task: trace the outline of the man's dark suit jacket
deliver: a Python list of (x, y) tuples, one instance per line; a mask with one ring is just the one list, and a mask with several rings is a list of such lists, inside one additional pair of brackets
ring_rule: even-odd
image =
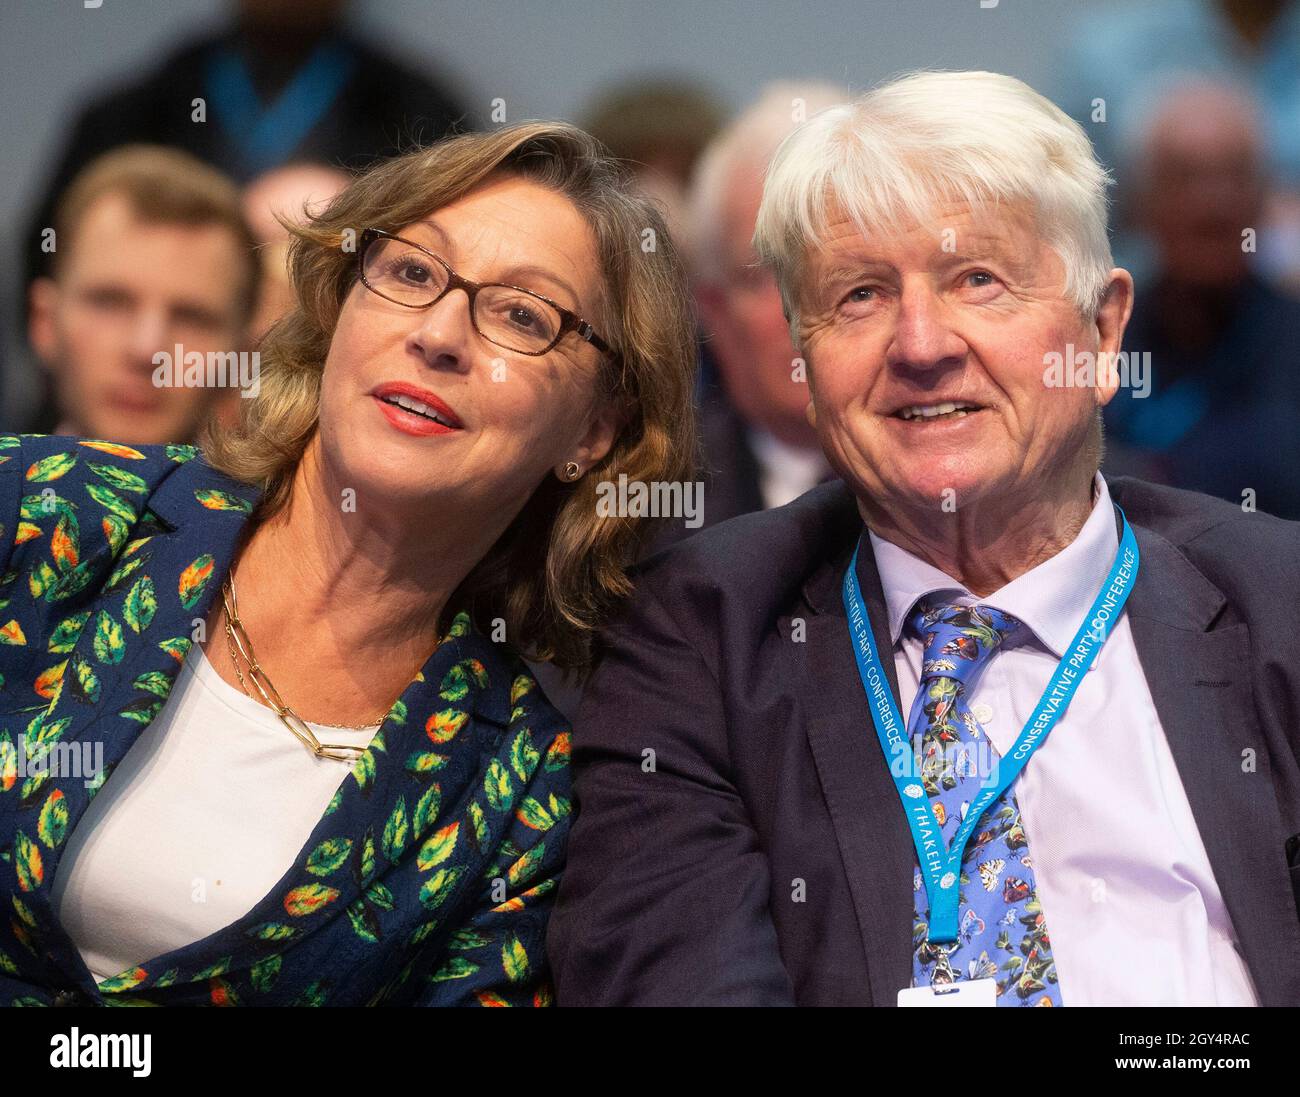
[[(839, 482), (822, 485), (785, 507), (736, 519), (688, 539), (642, 565), (635, 599), (609, 633), (607, 656), (585, 696), (573, 737), (578, 811), (548, 942), (560, 1004), (893, 1004), (911, 977), (914, 846), (875, 735), (851, 648), (839, 584), (863, 525), (848, 489)], [(1106, 480), (1137, 535), (1142, 564), (1127, 607), (1139, 656), (1178, 770), (1262, 1005), (1300, 1004), (1300, 525), (1190, 492), (1123, 478)], [(873, 557), (863, 553), (862, 581), (876, 643), (890, 651), (883, 594)], [(898, 700), (893, 659), (884, 666)], [(801, 880), (807, 901), (791, 901)]]

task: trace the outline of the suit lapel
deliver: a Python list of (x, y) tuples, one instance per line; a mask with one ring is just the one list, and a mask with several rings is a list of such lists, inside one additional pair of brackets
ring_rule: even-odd
[(95, 575), (77, 595), (59, 603), (63, 616), (84, 615), (86, 619), (70, 648), (49, 708), (33, 721), (28, 740), (70, 747), (100, 764), (95, 778), (88, 781), (63, 767), (34, 776), (24, 803), (42, 805), (28, 849), (43, 884), (26, 895), (53, 961), (83, 984), (95, 985), (72, 941), (61, 927), (49, 902), (49, 890), (66, 846), (66, 837), (81, 819), (93, 798), (143, 731), (151, 724), (174, 684), (198, 623), (206, 617), (259, 491), (216, 472), (197, 456), (172, 469), (148, 498), (146, 512), (116, 556), (107, 544), (82, 565)]
[[(806, 660), (802, 696), (808, 735), (853, 902), (867, 964), (872, 1005), (895, 1005), (898, 991), (911, 983), (913, 844), (886, 761), (878, 745), (869, 708), (854, 659), (848, 623), (841, 601), (840, 584), (849, 559), (846, 552), (841, 559), (820, 569), (805, 586), (805, 595), (813, 612), (807, 624)], [(891, 653), (884, 598), (870, 545), (860, 560), (860, 580), (873, 634), (879, 651)], [(896, 704), (900, 699), (892, 654), (882, 658)]]
[[(1248, 625), (1244, 623), (1209, 628), (1226, 603), (1224, 597), (1169, 541), (1134, 523), (1141, 556), (1139, 574), (1126, 609), (1143, 671), (1210, 862), (1262, 1004), (1287, 1004), (1300, 999), (1300, 928), (1284, 852), (1285, 835), (1264, 739), (1258, 727), (1251, 681)], [(1254, 769), (1244, 764), (1249, 750)]]

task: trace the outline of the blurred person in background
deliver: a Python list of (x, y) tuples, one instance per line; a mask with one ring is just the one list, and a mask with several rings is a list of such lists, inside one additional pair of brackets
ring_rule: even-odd
[[(434, 76), (417, 71), (355, 35), (345, 24), (346, 0), (232, 0), (232, 24), (189, 43), (163, 58), (144, 78), (134, 78), (84, 107), (73, 124), (27, 235), (27, 281), (45, 271), (47, 258), (39, 248), (40, 232), (51, 223), (53, 199), (89, 161), (109, 149), (128, 143), (153, 143), (178, 147), (217, 167), (242, 184), (279, 165), (302, 158), (357, 169), (419, 141), (428, 143), (451, 131), (463, 117), (463, 105)], [(207, 116), (195, 120), (195, 99), (203, 99)]]
[(291, 234), (279, 218), (283, 217), (293, 223), (303, 223), (306, 214), (323, 207), (348, 184), (350, 177), (346, 172), (321, 163), (301, 162), (274, 169), (252, 181), (243, 192), (244, 215), (256, 240), (262, 269), (261, 291), (251, 326), (253, 342), (260, 340), (273, 323), (294, 305), (293, 288), (287, 263)]
[(237, 388), (155, 384), (156, 354), (167, 353), (234, 354), (248, 349), (247, 327), (259, 291), (260, 273), (251, 233), (244, 219), (238, 188), (216, 170), (178, 150), (133, 145), (108, 153), (87, 167), (63, 196), (56, 213), (52, 272), (31, 284), (28, 336), (46, 374), (46, 396), (30, 429), (35, 433), (71, 434), (131, 444), (195, 442), (214, 407), (239, 401)]
[[(1260, 262), (1279, 278), (1300, 285), (1300, 6), (1293, 0), (1155, 0), (1141, 4), (1115, 5), (1105, 10), (1083, 7), (1058, 68), (1061, 73), (1060, 102), (1085, 127), (1103, 162), (1115, 167), (1120, 194), (1127, 186), (1121, 149), (1122, 134), (1134, 115), (1146, 114), (1142, 102), (1155, 94), (1152, 87), (1193, 73), (1236, 82), (1249, 89), (1261, 107), (1261, 141), (1272, 186), (1263, 215), (1271, 230), (1261, 234)], [(1140, 285), (1146, 278), (1145, 259), (1124, 223), (1116, 224), (1116, 259), (1136, 273)]]
[[(646, 77), (618, 83), (599, 94), (582, 114), (584, 127), (631, 168), (639, 190), (657, 204), (680, 251), (688, 258), (693, 249), (685, 198), (696, 162), (727, 116), (727, 110), (711, 91), (692, 83), (669, 77)], [(695, 373), (697, 399), (714, 380), (719, 369), (705, 343), (697, 342), (698, 369)], [(680, 526), (668, 526), (659, 537), (681, 537)]]
[(1259, 227), (1269, 182), (1264, 132), (1248, 91), (1203, 79), (1170, 87), (1136, 129), (1124, 161), (1131, 221), (1150, 243), (1154, 262), (1149, 281), (1138, 293), (1123, 345), (1131, 360), (1149, 353), (1150, 388), (1123, 386), (1105, 412), (1108, 431), (1106, 472), (1135, 475), (1241, 502), (1249, 489), (1258, 508), (1283, 517), (1300, 518), (1300, 393), (1300, 302), (1276, 290), (1253, 267), (1253, 238), (1268, 231)]
[[(244, 215), (256, 241), (261, 271), (260, 289), (249, 331), (249, 343), (256, 348), (275, 322), (292, 309), (295, 299), (288, 263), (291, 235), (280, 217), (294, 224), (303, 224), (313, 210), (322, 208), (351, 181), (348, 173), (325, 164), (300, 162), (273, 169), (252, 181), (243, 192)], [(238, 399), (218, 398), (213, 414), (224, 426), (237, 427), (240, 411)]]
[(724, 122), (725, 111), (713, 94), (704, 88), (672, 78), (644, 78), (618, 84), (597, 97), (584, 113), (583, 127), (604, 143), (615, 157), (628, 163), (642, 192), (660, 204), (671, 233), (679, 248), (689, 253), (688, 225), (684, 210), (688, 184), (698, 158)]
[(830, 84), (773, 83), (706, 148), (693, 178), (689, 202), (694, 290), (706, 342), (717, 368), (718, 382), (703, 393), (701, 419), (705, 481), (704, 525), (711, 525), (740, 514), (785, 504), (831, 473), (806, 414), (809, 397), (806, 375), (792, 342), (773, 272), (759, 265), (752, 241), (766, 167), (780, 142), (803, 119), (846, 98), (840, 90)]

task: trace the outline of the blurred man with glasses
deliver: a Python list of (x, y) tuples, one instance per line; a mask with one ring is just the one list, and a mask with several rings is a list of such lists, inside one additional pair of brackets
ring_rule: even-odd
[(806, 370), (792, 345), (775, 278), (759, 265), (751, 243), (767, 165), (781, 140), (803, 119), (845, 98), (831, 84), (785, 82), (772, 84), (707, 147), (697, 167), (690, 192), (692, 275), (707, 349), (717, 367), (720, 385), (704, 394), (700, 415), (705, 462), (705, 525), (788, 502), (831, 474), (805, 412), (809, 401)]

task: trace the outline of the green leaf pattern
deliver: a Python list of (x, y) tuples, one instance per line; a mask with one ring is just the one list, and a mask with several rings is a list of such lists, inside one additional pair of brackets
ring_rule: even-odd
[[(100, 1001), (117, 1005), (406, 1004), (547, 1005), (552, 1000), (543, 939), (569, 824), (568, 732), (522, 663), (460, 612), (363, 756), (346, 774), (302, 850), (272, 893), (224, 931), (115, 975), (98, 986)], [(130, 446), (64, 436), (0, 435), (0, 696), (8, 703), (0, 720), (0, 906), (0, 975), (0, 1004), (44, 1004), (55, 981), (44, 947), (52, 932), (48, 902), (32, 902), (33, 894), (47, 890), (68, 838), (136, 735), (156, 719), (194, 642), (193, 623), (214, 605), (236, 533), (252, 512), (258, 492), (211, 469), (194, 446)], [(17, 736), (24, 735), (28, 763), (48, 756), (59, 741), (103, 740), (106, 766), (91, 781), (17, 769)]]

